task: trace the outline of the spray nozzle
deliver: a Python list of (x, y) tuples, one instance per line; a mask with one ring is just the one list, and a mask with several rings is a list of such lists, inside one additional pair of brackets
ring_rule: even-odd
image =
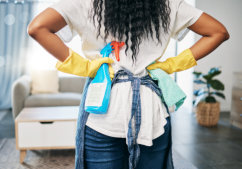
[(111, 47), (111, 42), (109, 43), (101, 50), (100, 54), (104, 55), (102, 56), (104, 57), (108, 57), (113, 50), (112, 45)]
[(119, 52), (120, 48), (123, 46), (124, 46), (125, 43), (123, 42), (112, 41), (111, 44), (113, 50), (114, 48), (115, 52), (115, 56), (117, 61), (120, 61)]

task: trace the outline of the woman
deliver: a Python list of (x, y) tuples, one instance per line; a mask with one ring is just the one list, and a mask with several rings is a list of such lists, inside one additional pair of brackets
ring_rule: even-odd
[[(196, 65), (198, 60), (204, 57), (213, 51), (223, 42), (230, 38), (226, 28), (218, 21), (201, 10), (191, 6), (182, 0), (73, 0), (61, 0), (48, 8), (35, 17), (28, 27), (28, 33), (58, 60), (56, 68), (61, 71), (81, 76), (89, 77), (85, 86), (80, 107), (76, 140), (76, 169), (84, 168), (91, 169), (122, 169), (126, 168), (133, 169), (169, 169), (173, 168), (171, 148), (171, 129), (169, 111), (166, 103), (161, 101), (162, 92), (148, 74), (148, 70), (161, 69), (170, 74), (174, 72), (185, 70)], [(88, 113), (83, 110), (88, 86), (102, 63), (108, 63), (110, 68), (110, 76), (114, 79), (108, 111), (106, 114), (98, 114)], [(175, 57), (170, 58), (163, 62), (157, 61), (163, 55), (171, 37), (180, 40), (187, 34), (186, 28), (202, 36), (194, 45), (188, 48)], [(89, 60), (78, 54), (64, 44), (62, 40), (55, 33), (68, 24), (72, 34), (77, 33), (82, 39), (82, 50), (85, 56), (93, 59)], [(108, 59), (98, 57), (100, 50), (110, 41), (125, 41), (125, 46), (120, 49), (120, 61), (116, 60), (113, 52)]]

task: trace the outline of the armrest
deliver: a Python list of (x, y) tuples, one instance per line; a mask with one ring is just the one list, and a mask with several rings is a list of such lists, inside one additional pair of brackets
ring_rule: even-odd
[(15, 119), (22, 109), (23, 109), (25, 100), (30, 94), (31, 86), (31, 81), (30, 76), (26, 75), (23, 75), (15, 81), (14, 82), (12, 85), (11, 93), (12, 97), (11, 96), (12, 102), (12, 108), (13, 118)]

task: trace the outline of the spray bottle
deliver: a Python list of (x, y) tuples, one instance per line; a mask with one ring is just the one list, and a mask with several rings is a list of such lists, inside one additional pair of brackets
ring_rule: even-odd
[[(111, 77), (110, 79), (108, 64), (104, 63), (105, 64), (102, 64), (88, 88), (87, 94), (85, 102), (85, 111), (96, 114), (104, 114), (107, 112), (110, 98), (111, 90)], [(109, 56), (113, 50), (115, 51), (115, 55), (117, 60), (119, 61), (119, 48), (124, 45), (123, 41), (121, 46), (120, 42), (113, 41), (113, 42), (108, 43), (100, 52), (103, 57), (109, 57)]]

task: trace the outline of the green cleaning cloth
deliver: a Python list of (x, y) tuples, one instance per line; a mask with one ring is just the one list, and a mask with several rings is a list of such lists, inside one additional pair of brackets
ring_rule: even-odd
[(186, 94), (183, 91), (170, 76), (166, 72), (161, 69), (154, 69), (152, 70), (147, 70), (150, 74), (151, 78), (158, 81), (158, 85), (162, 92), (163, 96), (162, 100), (166, 102), (167, 106), (170, 107), (175, 106), (175, 111), (183, 104), (186, 98)]

